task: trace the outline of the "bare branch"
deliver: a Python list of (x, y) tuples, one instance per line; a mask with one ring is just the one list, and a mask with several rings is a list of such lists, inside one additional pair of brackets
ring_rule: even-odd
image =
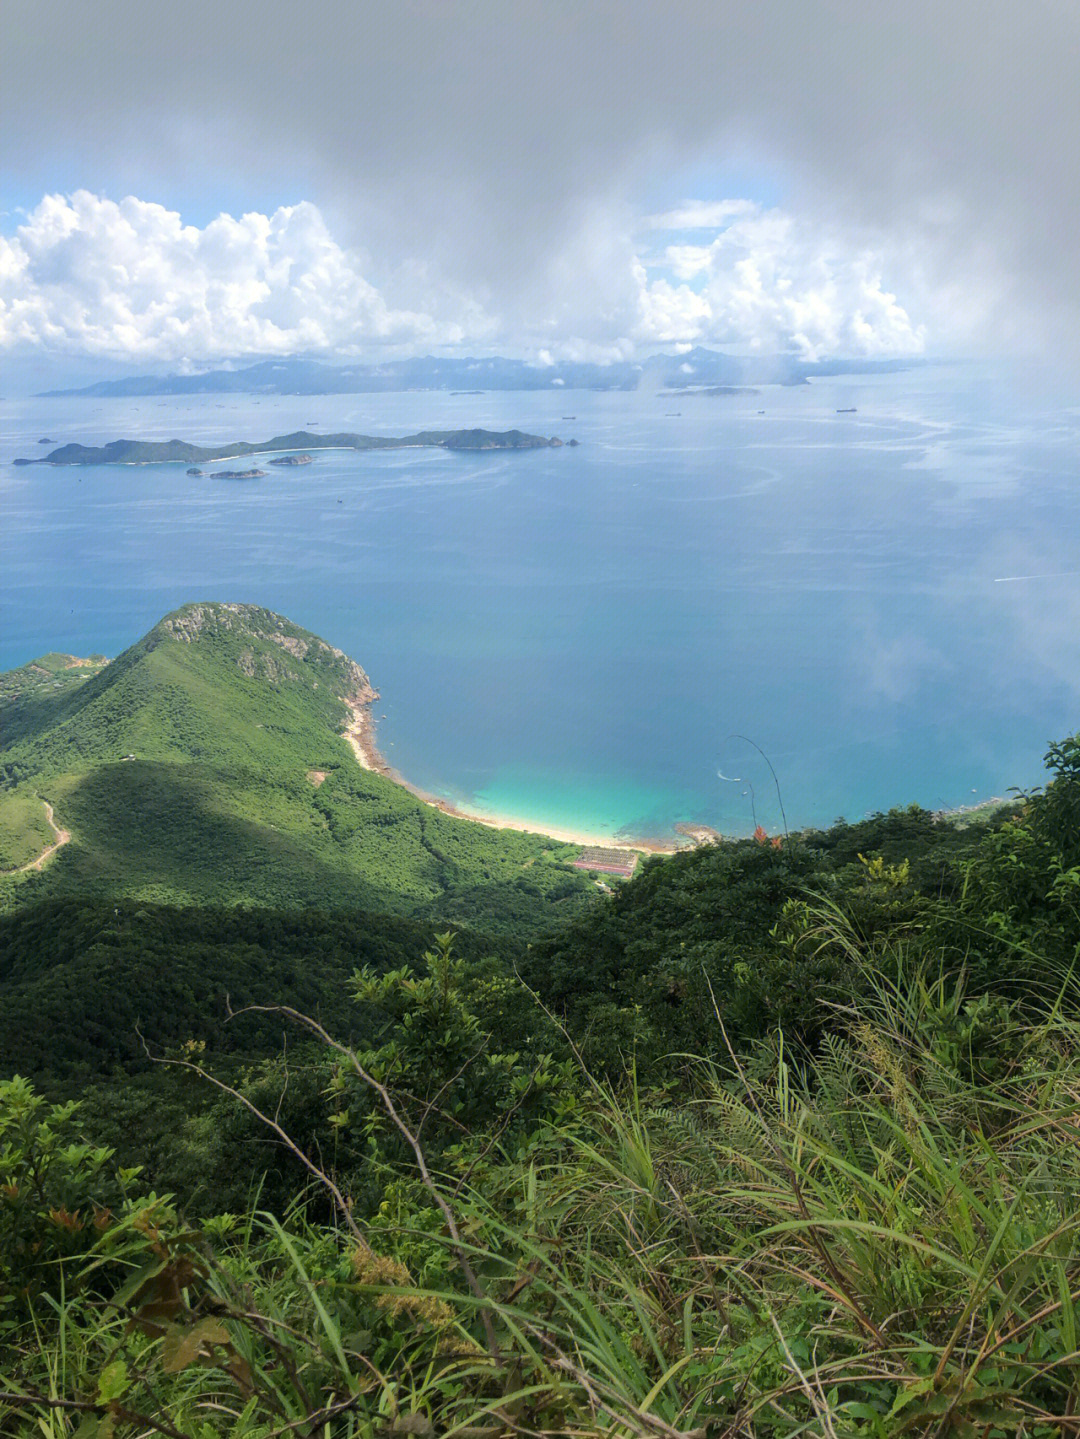
[(318, 1021), (288, 1006), (264, 1006), (252, 1005), (239, 1012), (266, 1012), (283, 1014), (312, 1032), (328, 1046), (345, 1058), (359, 1078), (377, 1094), (389, 1116), (412, 1150), (422, 1181), (442, 1213), (451, 1239), (451, 1248), (470, 1290), (477, 1301), (489, 1352), (493, 1360), (500, 1363), (500, 1354), (491, 1317), (492, 1303), (480, 1284), (470, 1262), (452, 1210), (431, 1176), (422, 1147), (399, 1113), (387, 1088), (364, 1069), (353, 1051), (332, 1037)]
[(113, 1414), (135, 1425), (145, 1425), (169, 1439), (190, 1439), (190, 1437), (164, 1420), (129, 1409), (116, 1401), (109, 1402), (69, 1400), (41, 1394), (28, 1394), (0, 1391), (0, 1403), (5, 1403), (17, 1408), (40, 1406), (70, 1412), (93, 1414), (104, 1416)]
[(216, 1087), (238, 1102), (279, 1137), (282, 1143), (313, 1175), (329, 1192), (352, 1237), (365, 1254), (371, 1256), (374, 1252), (353, 1217), (351, 1208), (333, 1179), (307, 1156), (276, 1120), (265, 1114), (239, 1091), (191, 1061), (159, 1057), (152, 1053), (140, 1031), (135, 1029), (149, 1059), (156, 1064), (185, 1068)]

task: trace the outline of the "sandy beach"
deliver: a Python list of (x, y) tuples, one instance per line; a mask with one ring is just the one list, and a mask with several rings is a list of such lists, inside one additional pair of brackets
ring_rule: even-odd
[(344, 734), (362, 768), (379, 774), (401, 785), (423, 802), (451, 817), (482, 823), (492, 828), (512, 830), (549, 837), (562, 843), (618, 849), (643, 853), (673, 853), (688, 846), (651, 839), (643, 839), (631, 842), (613, 839), (609, 836), (533, 822), (521, 817), (465, 810), (418, 788), (387, 763), (375, 745), (371, 705), (378, 696), (373, 693), (354, 696), (345, 700), (352, 719)]

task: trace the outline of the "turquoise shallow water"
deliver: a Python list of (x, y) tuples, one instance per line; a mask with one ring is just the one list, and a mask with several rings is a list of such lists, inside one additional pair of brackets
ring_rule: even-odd
[[(771, 757), (790, 825), (819, 824), (908, 801), (951, 807), (1039, 781), (1046, 742), (1080, 726), (1080, 393), (1036, 388), (984, 368), (934, 366), (895, 376), (829, 382), (742, 398), (592, 393), (9, 401), (0, 406), (0, 503), (3, 519), (0, 664), (7, 669), (49, 649), (117, 653), (168, 610), (189, 599), (249, 600), (275, 608), (350, 652), (380, 687), (379, 742), (389, 760), (416, 784), (463, 804), (599, 834), (666, 836), (680, 819), (738, 832), (783, 825), (775, 784), (750, 739)], [(581, 448), (473, 456), (432, 451), (318, 455), (313, 466), (247, 483), (190, 481), (181, 466), (82, 469), (11, 468), (10, 458), (41, 453), (39, 437), (99, 443), (122, 437), (255, 440), (302, 427), (390, 433), (474, 424), (577, 436)]]

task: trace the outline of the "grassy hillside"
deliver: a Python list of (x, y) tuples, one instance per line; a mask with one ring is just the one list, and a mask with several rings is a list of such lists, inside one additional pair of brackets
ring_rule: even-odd
[[(336, 648), (267, 610), (241, 605), (193, 604), (171, 614), (111, 664), (91, 666), (81, 684), (54, 684), (41, 660), (0, 680), (0, 866), (0, 908), (59, 895), (124, 897), (183, 904), (256, 904), (374, 910), (534, 932), (577, 910), (592, 890), (564, 861), (576, 851), (538, 836), (520, 835), (448, 818), (389, 780), (361, 769), (342, 735), (349, 716), (346, 699), (368, 700), (374, 693), (362, 669)], [(50, 842), (44, 802), (72, 837), (38, 872), (10, 873)]]

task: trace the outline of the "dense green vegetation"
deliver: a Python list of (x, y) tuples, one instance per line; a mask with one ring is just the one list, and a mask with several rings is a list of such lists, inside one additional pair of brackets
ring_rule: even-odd
[[(0, 1094), (8, 1332), (17, 1378), (7, 1410), (10, 1431), (143, 1433), (153, 1418), (181, 1434), (514, 1432), (844, 1434), (1059, 1432), (1076, 1394), (1073, 1332), (1079, 1264), (1072, 1127), (1080, 1023), (1068, 964), (1080, 927), (1060, 876), (1076, 872), (1080, 747), (1053, 751), (1059, 778), (1043, 795), (964, 830), (912, 808), (785, 842), (721, 844), (650, 864), (616, 895), (546, 940), (525, 946), (463, 933), (424, 945), (425, 926), (403, 919), (51, 901), (0, 921), (0, 1043), (48, 1100), (15, 1081)], [(330, 1045), (281, 1004), (309, 1015), (344, 1047)], [(63, 1047), (35, 1046), (35, 1034), (64, 1034)], [(272, 1008), (222, 1021), (230, 1005)]]
[(37, 796), (27, 790), (11, 794), (0, 794), (0, 872), (15, 870), (33, 860), (53, 841), (53, 833), (49, 826), (43, 804)]
[(55, 653), (45, 655), (18, 669), (0, 674), (0, 717), (3, 721), (2, 741), (6, 747), (17, 735), (32, 733), (43, 718), (52, 715), (58, 707), (58, 700), (69, 695), (103, 668), (107, 662), (103, 655), (85, 659)]
[(448, 818), (388, 779), (361, 769), (341, 734), (350, 716), (345, 701), (373, 695), (364, 671), (339, 651), (280, 617), (251, 606), (191, 605), (166, 618), (124, 654), (79, 685), (38, 685), (34, 666), (14, 673), (0, 692), (0, 832), (11, 867), (29, 857), (44, 833), (42, 800), (49, 800), (73, 839), (39, 872), (0, 878), (0, 908), (51, 896), (103, 896), (200, 905), (243, 903), (367, 910), (432, 917), (531, 937), (582, 906), (596, 890), (566, 863), (575, 847)]
[[(379, 970), (417, 965), (431, 940), (431, 926), (412, 920), (354, 912), (329, 915), (313, 909), (298, 911), (179, 908), (144, 904), (53, 900), (0, 916), (0, 1050), (7, 1070), (25, 1075), (56, 1095), (122, 1072), (128, 1077), (151, 1069), (143, 1041), (159, 1052), (193, 1038), (208, 1047), (212, 1058), (258, 1059), (276, 1050), (282, 1023), (248, 1014), (228, 1022), (229, 1007), (287, 1002), (321, 1019), (352, 1042), (365, 1032), (364, 1012), (348, 1000), (347, 982), (356, 969), (367, 965)], [(478, 963), (490, 949), (489, 943), (463, 930), (455, 946), (460, 958)], [(42, 1044), (42, 1035), (63, 1035), (63, 1044)], [(511, 940), (500, 945), (503, 955), (515, 953)]]
[[(648, 863), (609, 899), (589, 890), (540, 839), (480, 831), (493, 846), (352, 763), (340, 735), (343, 699), (368, 683), (348, 659), (265, 611), (194, 605), (85, 683), (7, 696), (6, 796), (48, 795), (76, 835), (33, 881), (10, 879), (0, 932), (0, 1432), (16, 1439), (269, 1439), (287, 1436), (573, 1435), (625, 1439), (1064, 1435), (1080, 1430), (1080, 1129), (1080, 738), (1052, 747), (1048, 788), (959, 826), (912, 807), (820, 832), (718, 844)], [(275, 833), (286, 896), (271, 906), (258, 885)], [(232, 813), (232, 869), (215, 825)], [(424, 838), (440, 850), (438, 878), (423, 866)], [(132, 836), (112, 838), (126, 804)], [(414, 810), (448, 827), (425, 832)]]

